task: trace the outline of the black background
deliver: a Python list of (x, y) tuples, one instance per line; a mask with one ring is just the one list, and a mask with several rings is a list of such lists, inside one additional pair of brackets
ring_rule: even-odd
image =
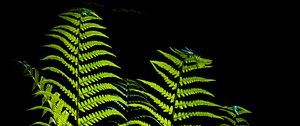
[[(92, 4), (88, 2), (72, 1), (56, 1), (45, 0), (41, 1), (28, 1), (3, 3), (2, 5), (9, 5), (11, 9), (3, 9), (1, 18), (5, 33), (2, 40), (2, 52), (3, 63), (5, 63), (4, 70), (7, 70), (3, 76), (6, 81), (0, 82), (5, 86), (1, 88), (1, 95), (4, 100), (2, 109), (6, 110), (4, 121), (13, 121), (12, 123), (18, 125), (27, 125), (36, 120), (30, 118), (34, 112), (24, 111), (32, 106), (33, 102), (33, 97), (31, 94), (31, 79), (22, 77), (21, 67), (16, 64), (16, 60), (26, 60), (33, 64), (38, 61), (37, 57), (39, 52), (37, 52), (44, 38), (44, 34), (54, 25), (58, 14), (71, 8), (78, 7), (87, 7), (94, 8), (98, 11), (103, 10), (97, 14), (105, 19), (104, 24), (107, 28), (107, 33), (110, 38), (110, 43), (118, 57), (120, 65), (127, 71), (132, 71), (127, 73), (134, 78), (138, 78), (149, 74), (146, 70), (151, 69), (149, 62), (157, 52), (154, 50), (159, 49), (167, 50), (170, 47), (182, 48), (185, 46), (189, 47), (196, 51), (199, 55), (213, 60), (214, 68), (211, 69), (211, 77), (216, 79), (215, 87), (212, 91), (220, 102), (231, 105), (236, 104), (243, 106), (254, 112), (250, 119), (250, 124), (257, 125), (258, 93), (267, 86), (269, 81), (266, 76), (266, 71), (270, 70), (265, 62), (272, 54), (268, 51), (274, 43), (268, 43), (270, 37), (274, 37), (271, 31), (277, 29), (271, 26), (277, 24), (270, 19), (273, 15), (273, 9), (266, 9), (264, 5), (256, 3), (245, 2), (241, 3), (229, 3), (181, 2), (164, 2), (153, 0), (142, 1), (134, 0), (125, 1), (117, 0), (95, 2), (98, 4)], [(111, 10), (121, 8), (138, 10), (141, 14), (131, 12), (116, 12)], [(103, 4), (105, 8), (97, 9), (102, 6)]]

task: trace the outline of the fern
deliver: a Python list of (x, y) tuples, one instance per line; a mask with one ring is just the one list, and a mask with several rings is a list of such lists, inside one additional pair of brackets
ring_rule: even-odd
[(219, 108), (219, 110), (225, 112), (224, 116), (222, 116), (226, 121), (227, 122), (222, 125), (226, 125), (241, 126), (248, 126), (250, 125), (248, 121), (243, 116), (244, 114), (248, 114), (252, 113), (252, 112), (248, 110), (243, 107), (239, 106), (223, 106)]
[[(102, 68), (119, 69), (121, 68), (111, 61), (103, 58), (104, 55), (112, 57), (116, 57), (115, 55), (104, 48), (111, 46), (101, 41), (109, 37), (100, 31), (106, 28), (98, 24), (102, 19), (92, 11), (84, 8), (79, 9), (73, 9), (59, 15), (63, 19), (67, 22), (65, 24), (53, 27), (47, 35), (55, 40), (54, 42), (43, 46), (57, 53), (49, 54), (42, 59), (43, 62), (48, 65), (42, 68), (43, 72), (42, 81), (35, 80), (35, 86), (39, 85), (41, 90), (45, 88), (41, 87), (47, 83), (48, 88), (46, 88), (47, 91), (38, 91), (35, 95), (44, 95), (43, 102), (48, 101), (48, 105), (34, 107), (29, 110), (44, 109), (43, 115), (49, 112), (53, 115), (49, 124), (53, 122), (57, 125), (93, 125), (101, 122), (102, 123), (109, 122), (111, 116), (117, 116), (123, 119), (123, 121), (112, 121), (117, 124), (126, 122), (127, 119), (119, 108), (125, 109), (128, 103), (121, 97), (125, 97), (125, 94), (113, 83), (122, 80), (119, 76), (111, 72), (103, 71)], [(34, 125), (47, 125), (47, 123), (39, 122), (35, 122)], [(69, 115), (72, 115), (73, 119), (68, 119)], [(107, 90), (112, 93), (107, 94)], [(64, 97), (59, 97), (60, 93)], [(52, 91), (52, 87), (56, 89)]]
[[(53, 27), (46, 36), (53, 39), (50, 43), (43, 46), (48, 49), (49, 53), (41, 59), (45, 65), (41, 70), (41, 76), (37, 69), (32, 67), (25, 62), (21, 62), (25, 68), (24, 73), (33, 79), (33, 89), (35, 96), (42, 96), (42, 103), (27, 110), (43, 110), (42, 117), (47, 115), (48, 123), (44, 121), (37, 121), (31, 125), (38, 125), (49, 126), (53, 124), (59, 126), (83, 125), (87, 126), (92, 125), (119, 125), (123, 126), (132, 125), (141, 125), (145, 126), (156, 125), (201, 125), (203, 122), (195, 122), (195, 124), (190, 121), (206, 118), (224, 122), (220, 126), (232, 125), (236, 126), (249, 125), (248, 121), (241, 115), (252, 113), (241, 106), (228, 107), (218, 105), (209, 99), (214, 98), (214, 94), (203, 88), (203, 83), (212, 82), (216, 80), (202, 77), (194, 74), (194, 71), (206, 68), (211, 68), (212, 60), (201, 57), (188, 48), (180, 50), (173, 48), (169, 48), (172, 52), (168, 53), (161, 50), (157, 50), (167, 61), (150, 60), (151, 65), (159, 76), (161, 81), (154, 82), (142, 79), (133, 80), (129, 79), (124, 79), (114, 72), (121, 68), (110, 59), (116, 58), (116, 55), (110, 52), (111, 46), (104, 41), (110, 38), (101, 31), (107, 28), (98, 23), (103, 19), (94, 12), (88, 9), (82, 8), (68, 10), (58, 16), (65, 21), (64, 24)], [(214, 109), (221, 111), (223, 115), (216, 114)]]
[[(204, 82), (208, 82), (215, 81), (214, 79), (209, 79), (197, 76), (187, 76), (186, 72), (187, 73), (191, 71), (203, 68), (207, 68), (211, 61), (200, 57), (195, 54), (189, 54), (183, 51), (170, 48), (176, 54), (178, 54), (178, 56), (158, 50), (166, 59), (170, 60), (170, 62), (151, 60), (150, 62), (158, 75), (162, 78), (163, 82), (157, 83), (141, 79), (137, 79), (142, 83), (144, 87), (149, 87), (147, 91), (137, 90), (134, 91), (147, 95), (147, 98), (150, 99), (157, 109), (162, 111), (161, 112), (157, 111), (157, 113), (150, 108), (142, 105), (133, 105), (136, 107), (140, 107), (147, 110), (154, 117), (158, 119), (162, 125), (187, 124), (183, 120), (193, 119), (201, 117), (206, 117), (215, 119), (219, 120), (223, 120), (223, 118), (215, 113), (202, 110), (203, 106), (218, 109), (220, 105), (209, 101), (195, 98), (197, 96), (202, 95), (214, 97), (214, 95), (208, 91), (199, 87), (198, 85)], [(147, 92), (156, 92), (161, 95), (154, 95)], [(198, 108), (201, 111), (191, 111), (191, 107), (192, 109)], [(193, 100), (189, 100), (189, 97), (193, 97)]]

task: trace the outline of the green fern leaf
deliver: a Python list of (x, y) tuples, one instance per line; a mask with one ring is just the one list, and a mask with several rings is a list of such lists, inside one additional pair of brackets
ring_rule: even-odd
[(57, 68), (53, 67), (46, 67), (41, 70), (46, 70), (57, 73), (63, 76), (72, 84), (73, 88), (76, 88), (78, 84), (77, 81), (74, 80), (67, 75), (63, 72)]
[(84, 53), (81, 55), (79, 55), (79, 58), (81, 62), (87, 61), (98, 56), (105, 55), (109, 55), (115, 57), (116, 57), (114, 54), (105, 50), (95, 50), (90, 52)]
[(127, 126), (134, 125), (147, 126), (151, 126), (151, 125), (145, 122), (138, 120), (130, 120), (125, 123), (120, 125), (121, 126)]
[(36, 122), (32, 124), (31, 125), (31, 126), (35, 125), (48, 126), (52, 126), (50, 124), (43, 122)]
[(87, 99), (81, 102), (80, 103), (78, 106), (78, 107), (80, 111), (85, 112), (86, 110), (90, 110), (94, 108), (95, 107), (96, 107), (101, 104), (112, 101), (116, 101), (121, 102), (121, 103), (126, 105), (126, 103), (121, 97), (112, 95), (102, 95), (94, 97), (93, 97), (89, 99)]
[(151, 60), (150, 63), (151, 61), (152, 65), (154, 64), (166, 70), (167, 71), (176, 78), (179, 77), (180, 72), (171, 66), (164, 62), (157, 61)]
[(103, 19), (93, 13), (90, 13), (96, 16), (86, 16), (81, 18), (80, 21), (85, 22), (92, 20), (101, 20)]
[(64, 54), (64, 55), (68, 60), (69, 58), (69, 62), (70, 61), (76, 65), (78, 65), (78, 60), (74, 55), (70, 54), (65, 50), (61, 47), (55, 44), (51, 44), (43, 46), (46, 47), (58, 50), (59, 51)]
[(149, 112), (162, 124), (167, 126), (171, 126), (171, 121), (166, 118), (165, 118), (158, 113), (156, 112), (152, 109), (144, 105), (140, 104), (130, 104), (127, 106), (134, 107), (138, 107), (143, 108), (143, 109), (148, 111)]
[(171, 86), (172, 90), (174, 90), (178, 87), (177, 83), (176, 83), (173, 81), (165, 74), (161, 71), (157, 69), (155, 65), (153, 65), (153, 66), (155, 70), (164, 80), (169, 86), (170, 88)]
[(93, 70), (96, 70), (100, 68), (101, 67), (105, 66), (109, 66), (117, 68), (121, 68), (112, 62), (108, 60), (98, 60), (100, 61), (92, 62), (87, 64), (81, 65), (79, 67), (79, 71), (83, 74), (89, 73)]
[[(71, 72), (73, 72), (71, 73), (77, 77), (78, 77), (78, 70), (76, 68), (75, 69), (73, 65), (66, 62), (62, 57), (54, 55), (49, 55), (42, 59), (43, 60), (54, 60), (59, 62), (66, 66), (69, 70)], [(54, 68), (53, 66), (52, 68)]]
[(177, 90), (177, 97), (179, 98), (188, 96), (197, 94), (202, 93), (200, 94), (205, 94), (210, 96), (215, 97), (213, 94), (208, 91), (201, 88), (190, 88), (188, 89), (181, 89)]
[(104, 109), (106, 110), (101, 110), (94, 113), (89, 114), (79, 119), (79, 125), (88, 125), (86, 126), (93, 125), (95, 123), (96, 123), (108, 117), (113, 115), (117, 115), (121, 117), (126, 120), (126, 117), (121, 113), (117, 110), (115, 109)]
[(97, 84), (83, 88), (82, 87), (79, 91), (79, 96), (83, 99), (87, 98), (85, 97), (90, 97), (90, 96), (100, 92), (100, 91), (109, 90), (114, 90), (118, 92), (123, 96), (125, 96), (125, 94), (116, 87), (110, 83), (100, 83), (98, 84)]
[(77, 53), (78, 55), (78, 49), (75, 49), (77, 48), (68, 41), (68, 40), (63, 37), (59, 35), (53, 34), (46, 34), (46, 35), (57, 39), (64, 43), (64, 44), (70, 51), (76, 55)]
[(238, 117), (240, 118), (236, 118), (238, 124), (239, 122), (239, 124), (244, 123), (248, 125), (246, 126), (249, 126), (250, 125), (248, 121), (246, 119), (242, 118)]
[(175, 102), (174, 101), (175, 94), (170, 93), (163, 88), (158, 85), (155, 83), (148, 81), (140, 79), (136, 79), (138, 80), (149, 86), (154, 89), (160, 93), (162, 94), (160, 95), (162, 95), (169, 100), (170, 100), (171, 103)]
[[(228, 120), (231, 124), (235, 126), (236, 125), (236, 121), (231, 118), (230, 118), (226, 116), (221, 116), (223, 119)], [(226, 125), (228, 125), (227, 123)], [(224, 125), (224, 124), (223, 123), (223, 125)], [(229, 126), (230, 126), (230, 125), (229, 124)]]
[(107, 47), (112, 48), (112, 47), (105, 43), (100, 41), (90, 41), (83, 43), (79, 43), (79, 47), (80, 51), (85, 51), (91, 48), (91, 47), (98, 46), (103, 46)]
[(173, 118), (176, 122), (178, 120), (180, 121), (188, 118), (195, 117), (207, 117), (223, 120), (223, 119), (222, 117), (209, 112), (178, 112), (180, 113), (175, 113), (173, 117)]
[(165, 103), (151, 94), (147, 92), (141, 91), (139, 90), (133, 89), (131, 90), (135, 90), (135, 91), (148, 96), (149, 98), (153, 100), (153, 102), (157, 104), (163, 111), (163, 112), (167, 112), (170, 116), (173, 112), (173, 106), (170, 106)]
[(181, 67), (183, 64), (183, 62), (179, 59), (172, 55), (168, 53), (166, 53), (160, 50), (157, 51), (159, 52), (168, 59), (170, 60), (179, 67)]
[(210, 106), (219, 107), (221, 106), (214, 103), (208, 101), (202, 100), (196, 100), (186, 101), (182, 101), (176, 100), (175, 103), (175, 108), (179, 108), (182, 109), (190, 107), (203, 106)]
[(74, 25), (77, 26), (80, 24), (80, 21), (74, 18), (67, 16), (63, 15), (59, 15), (59, 17), (67, 21), (68, 21)]
[(183, 84), (179, 86), (181, 86), (186, 85), (191, 83), (200, 82), (211, 82), (216, 80), (212, 79), (209, 79), (201, 77), (194, 76), (192, 77), (186, 77), (182, 79), (182, 83), (180, 84)]
[(121, 79), (120, 77), (112, 73), (106, 72), (102, 72), (100, 73), (89, 75), (79, 78), (79, 84), (82, 86), (86, 86), (91, 84), (102, 79), (107, 78), (114, 78)]
[(72, 44), (73, 42), (75, 46), (76, 45), (79, 43), (79, 39), (75, 36), (67, 31), (62, 29), (56, 29), (54, 28), (49, 31), (51, 31), (59, 33), (62, 35), (64, 35)]
[(213, 66), (203, 66), (196, 64), (192, 64), (194, 65), (187, 65), (182, 67), (182, 72), (185, 73), (195, 70), (205, 68), (210, 68)]
[(85, 24), (81, 24), (80, 27), (81, 30), (84, 31), (88, 29), (93, 28), (105, 29), (107, 28), (96, 23), (83, 23)]
[(108, 36), (107, 36), (101, 32), (97, 31), (87, 31), (81, 34), (79, 34), (81, 40), (82, 39), (86, 39), (93, 36), (96, 36), (108, 38)]
[(79, 29), (69, 25), (57, 25), (59, 26), (54, 26), (54, 29), (63, 29), (67, 30), (71, 32), (75, 35), (78, 35), (79, 33)]
[(81, 16), (81, 14), (76, 12), (69, 11), (67, 12), (62, 13), (59, 15), (70, 16), (71, 16), (75, 18), (80, 18)]
[(67, 94), (67, 95), (71, 100), (72, 98), (72, 101), (76, 102), (77, 101), (77, 97), (74, 95), (76, 94), (74, 94), (68, 89), (57, 81), (52, 79), (45, 79), (46, 84), (47, 83), (50, 83), (57, 86), (66, 94)]

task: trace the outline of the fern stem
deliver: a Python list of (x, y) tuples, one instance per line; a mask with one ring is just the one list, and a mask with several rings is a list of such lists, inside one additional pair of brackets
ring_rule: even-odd
[[(78, 43), (77, 47), (76, 47), (78, 51), (77, 56), (78, 60), (76, 61), (78, 62), (77, 69), (78, 73), (77, 71), (78, 75), (77, 80), (78, 81), (77, 86), (77, 90), (76, 88), (77, 94), (77, 98), (76, 113), (77, 111), (76, 116), (77, 119), (76, 120), (77, 126), (79, 126), (79, 109), (80, 93), (79, 95), (80, 87), (80, 82), (79, 80), (81, 76), (80, 76), (81, 74), (79, 70), (80, 70), (79, 67), (81, 63), (79, 59), (80, 52), (80, 48), (78, 47), (82, 44), (78, 44), (82, 41), (79, 41), (82, 39), (78, 39)], [(81, 29), (79, 29), (79, 34), (81, 31)], [(81, 21), (80, 22), (81, 24)]]

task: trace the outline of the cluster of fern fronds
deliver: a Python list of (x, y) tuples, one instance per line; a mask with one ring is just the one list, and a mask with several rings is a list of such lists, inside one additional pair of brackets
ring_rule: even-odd
[(58, 16), (65, 21), (64, 24), (53, 27), (47, 35), (49, 37), (50, 43), (43, 46), (50, 52), (42, 59), (43, 68), (37, 69), (24, 62), (20, 61), (24, 66), (26, 74), (34, 80), (33, 88), (35, 95), (42, 97), (42, 103), (29, 109), (30, 110), (43, 110), (42, 116), (48, 121), (41, 121), (33, 122), (33, 124), (40, 125), (49, 126), (53, 124), (59, 126), (67, 126), (76, 125), (80, 126), (95, 125), (161, 125), (165, 126), (178, 125), (200, 125), (206, 124), (227, 126), (250, 125), (243, 115), (251, 112), (240, 106), (224, 106), (213, 102), (215, 95), (204, 88), (204, 83), (208, 83), (216, 80), (199, 76), (196, 71), (201, 72), (201, 70), (211, 68), (212, 60), (201, 57), (191, 50), (187, 48), (182, 49), (170, 48), (170, 50), (157, 50), (162, 56), (161, 60), (150, 60), (158, 78), (154, 81), (142, 79), (133, 79), (123, 78), (119, 73), (121, 67), (117, 65), (114, 61), (117, 57), (111, 52), (112, 48), (106, 41), (110, 38), (102, 32), (106, 28), (99, 23), (103, 20), (96, 13), (91, 10), (84, 8), (77, 8), (62, 13)]

